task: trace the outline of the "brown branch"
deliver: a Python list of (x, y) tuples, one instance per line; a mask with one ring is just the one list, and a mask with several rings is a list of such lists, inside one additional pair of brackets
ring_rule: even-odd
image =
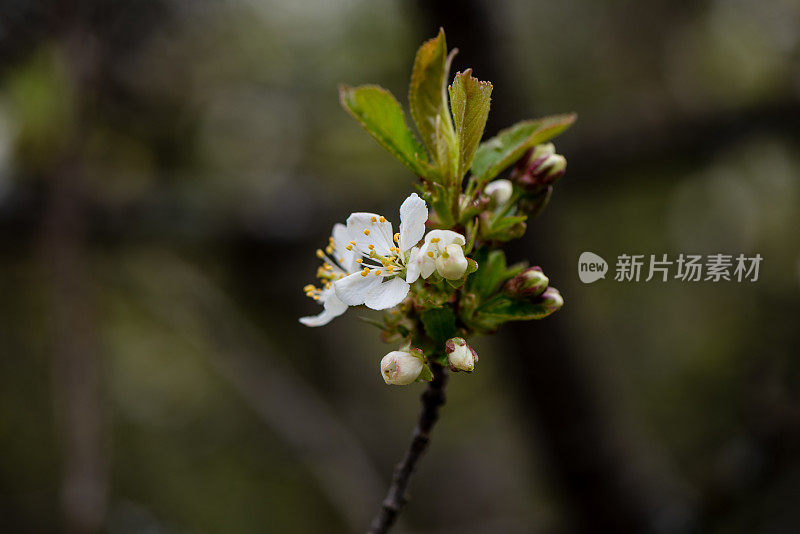
[(430, 433), (439, 416), (439, 409), (445, 402), (445, 391), (447, 379), (446, 372), (443, 367), (437, 364), (431, 366), (434, 377), (421, 396), (421, 409), (417, 424), (413, 431), (411, 443), (403, 459), (397, 466), (394, 473), (392, 482), (387, 495), (367, 534), (385, 534), (393, 525), (408, 499), (406, 491), (417, 463), (427, 449), (430, 439)]

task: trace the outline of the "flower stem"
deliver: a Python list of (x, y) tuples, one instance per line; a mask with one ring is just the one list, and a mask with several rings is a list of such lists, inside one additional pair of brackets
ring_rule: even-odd
[(439, 409), (445, 402), (445, 390), (447, 379), (446, 371), (440, 364), (431, 363), (431, 369), (434, 377), (421, 396), (421, 408), (418, 420), (412, 435), (412, 440), (401, 462), (396, 466), (391, 485), (387, 494), (367, 534), (385, 534), (391, 528), (408, 499), (406, 492), (412, 474), (417, 463), (427, 448), (430, 440), (430, 433), (439, 416)]

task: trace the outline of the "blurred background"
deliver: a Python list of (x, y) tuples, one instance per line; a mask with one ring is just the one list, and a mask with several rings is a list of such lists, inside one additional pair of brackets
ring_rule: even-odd
[[(0, 5), (0, 531), (94, 533), (363, 533), (384, 495), (393, 467), (408, 444), (422, 387), (385, 387), (377, 363), (389, 349), (356, 310), (320, 329), (303, 328), (296, 319), (319, 311), (300, 289), (311, 281), (332, 224), (359, 210), (394, 214), (414, 179), (339, 109), (336, 84), (379, 83), (404, 100), (416, 46), (445, 26), (449, 45), (460, 49), (453, 69), (474, 68), (477, 76), (495, 83), (487, 136), (520, 119), (577, 110), (580, 121), (555, 142), (570, 166), (548, 209), (508, 254), (541, 265), (566, 298), (566, 307), (548, 320), (505, 327), (496, 337), (472, 340), (482, 358), (478, 373), (454, 376), (440, 423), (411, 486), (412, 500), (396, 530), (407, 534), (625, 532), (799, 533), (800, 529), (800, 120), (800, 4), (795, 0), (608, 1), (523, 1), (131, 0), (64, 2), (1, 0)], [(579, 283), (576, 262), (586, 249), (614, 262), (619, 254), (761, 254), (764, 259), (757, 283)]]

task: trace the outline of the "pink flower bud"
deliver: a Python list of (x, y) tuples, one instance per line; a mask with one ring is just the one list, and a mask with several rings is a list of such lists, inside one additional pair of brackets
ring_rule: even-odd
[(529, 268), (515, 276), (506, 283), (505, 290), (508, 295), (516, 297), (528, 298), (542, 294), (549, 284), (549, 278), (545, 276), (540, 267), (537, 266)]
[(553, 184), (566, 172), (566, 159), (561, 155), (555, 153), (555, 146), (551, 143), (539, 145), (530, 150), (520, 159), (512, 173), (512, 179), (522, 186), (528, 189), (539, 190)]
[(563, 297), (557, 289), (553, 287), (548, 287), (540, 296), (543, 306), (552, 313), (560, 309), (564, 303)]

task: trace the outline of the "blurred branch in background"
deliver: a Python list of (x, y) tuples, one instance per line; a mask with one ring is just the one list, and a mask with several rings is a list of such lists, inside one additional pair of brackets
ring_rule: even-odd
[(86, 129), (86, 109), (90, 104), (97, 69), (96, 58), (88, 35), (75, 26), (64, 37), (64, 59), (68, 73), (68, 87), (62, 90), (80, 96), (71, 102), (73, 109), (67, 112), (73, 119), (64, 147), (54, 158), (50, 166), (41, 169), (49, 198), (45, 209), (42, 240), (44, 267), (50, 286), (52, 321), (51, 347), (55, 410), (62, 450), (62, 466), (61, 499), (63, 528), (65, 532), (77, 534), (99, 532), (104, 524), (108, 497), (109, 475), (107, 436), (101, 378), (100, 350), (95, 318), (94, 295), (87, 255), (88, 245), (86, 239), (87, 226), (82, 161)]
[[(283, 358), (252, 322), (206, 277), (190, 264), (170, 255), (165, 255), (142, 272), (160, 271), (159, 280), (129, 278), (136, 275), (132, 270), (123, 270), (129, 277), (125, 282), (134, 286), (133, 292), (141, 293), (151, 312), (159, 320), (184, 333), (188, 341), (205, 340), (213, 350), (211, 363), (229, 382), (269, 428), (289, 444), (314, 476), (327, 497), (339, 512), (351, 531), (360, 531), (368, 524), (377, 500), (384, 490), (384, 483), (358, 440), (337, 417), (328, 401), (321, 397), (310, 384), (283, 362)], [(169, 288), (171, 306), (163, 307), (165, 287)]]
[[(591, 176), (593, 180), (619, 179), (626, 175), (618, 170), (646, 163), (650, 164), (655, 161), (680, 162), (688, 167), (698, 158), (711, 158), (720, 151), (759, 134), (778, 135), (793, 139), (800, 139), (800, 99), (790, 97), (779, 101), (757, 102), (732, 109), (696, 110), (655, 117), (628, 115), (625, 121), (611, 125), (605, 124), (602, 131), (586, 131), (580, 140), (567, 141), (571, 170), (581, 176)], [(575, 179), (575, 188), (589, 185)]]

